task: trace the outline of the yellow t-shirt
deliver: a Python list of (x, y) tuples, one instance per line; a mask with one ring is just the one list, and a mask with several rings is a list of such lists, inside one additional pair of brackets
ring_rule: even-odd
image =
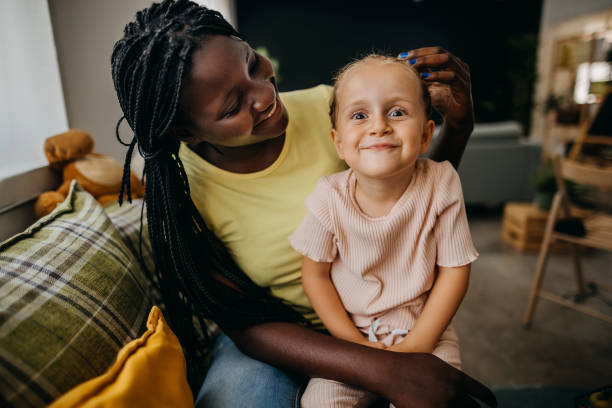
[(310, 89), (281, 93), (280, 97), (289, 114), (289, 122), (282, 151), (276, 161), (266, 169), (254, 173), (240, 174), (223, 170), (207, 162), (183, 144), (179, 153), (188, 177), (192, 199), (207, 225), (225, 245), (244, 272), (259, 286), (269, 288), (272, 295), (286, 300), (315, 324), (321, 323), (314, 313), (301, 285), (301, 255), (291, 247), (288, 238), (299, 226), (308, 211), (303, 200), (313, 191), (319, 177), (345, 170), (347, 166), (338, 157), (330, 137), (331, 125), (328, 113), (332, 87), (321, 85)]

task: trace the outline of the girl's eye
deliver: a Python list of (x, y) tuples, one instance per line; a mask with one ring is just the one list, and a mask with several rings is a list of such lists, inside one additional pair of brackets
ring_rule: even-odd
[(361, 112), (356, 112), (351, 115), (351, 119), (356, 120), (361, 120), (366, 118), (365, 114)]
[(391, 111), (390, 114), (391, 117), (397, 117), (404, 116), (404, 112), (403, 111), (398, 109), (395, 109)]

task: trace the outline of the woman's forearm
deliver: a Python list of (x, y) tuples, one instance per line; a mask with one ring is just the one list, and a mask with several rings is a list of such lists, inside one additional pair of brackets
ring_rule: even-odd
[(446, 123), (444, 123), (437, 137), (432, 142), (432, 147), (430, 151), (429, 158), (435, 161), (440, 162), (447, 160), (457, 169), (458, 168), (464, 151), (473, 129), (473, 122), (472, 122), (460, 128), (454, 128)]
[(252, 357), (289, 371), (296, 372), (312, 377), (318, 377), (332, 379), (370, 390), (381, 394), (380, 381), (384, 376), (386, 353), (378, 350), (360, 345), (317, 332), (292, 323), (275, 322), (253, 326), (242, 331), (231, 331), (227, 332), (242, 351)]
[(274, 322), (257, 325), (243, 330), (225, 330), (228, 334), (245, 354), (283, 369), (309, 376), (331, 379), (365, 389), (383, 396), (400, 408), (423, 408), (443, 406), (461, 406), (475, 396), (492, 406), (496, 406), (495, 397), (485, 386), (431, 354), (421, 353), (396, 353), (372, 348), (349, 342), (316, 332), (293, 323)]

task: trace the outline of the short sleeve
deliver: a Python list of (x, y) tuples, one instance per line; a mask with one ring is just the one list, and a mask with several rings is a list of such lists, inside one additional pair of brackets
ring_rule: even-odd
[(337, 249), (335, 242), (329, 211), (329, 192), (330, 186), (322, 177), (317, 184), (313, 192), (306, 200), (306, 205), (308, 209), (308, 213), (298, 228), (289, 238), (290, 243), (296, 251), (309, 258), (317, 262), (331, 262), (337, 257)]
[(435, 232), (437, 247), (437, 266), (456, 267), (469, 264), (479, 257), (472, 241), (468, 223), (459, 176), (450, 163), (446, 162), (439, 169), (443, 172), (439, 177), (440, 182), (436, 185), (439, 205), (438, 216), (436, 221)]

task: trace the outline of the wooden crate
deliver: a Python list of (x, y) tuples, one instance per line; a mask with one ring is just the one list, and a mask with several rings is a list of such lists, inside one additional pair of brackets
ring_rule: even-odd
[[(536, 252), (540, 250), (548, 215), (548, 213), (537, 208), (536, 204), (530, 203), (508, 202), (504, 208), (502, 232), (502, 239), (509, 244), (522, 251), (529, 251)], [(563, 251), (570, 249), (568, 245), (564, 243), (553, 243), (550, 250)]]

